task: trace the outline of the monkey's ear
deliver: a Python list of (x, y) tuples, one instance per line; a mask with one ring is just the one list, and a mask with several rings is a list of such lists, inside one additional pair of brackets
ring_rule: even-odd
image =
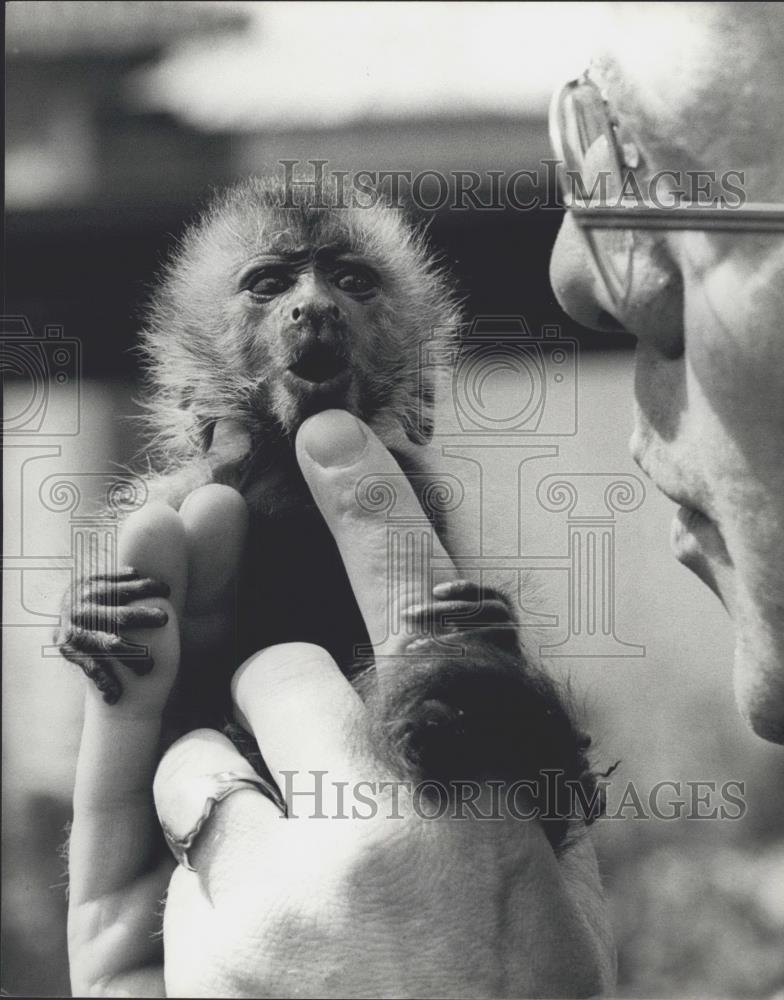
[(413, 398), (409, 407), (403, 418), (403, 427), (409, 441), (417, 445), (426, 445), (432, 440), (434, 429), (435, 386), (432, 373), (420, 372), (419, 389)]

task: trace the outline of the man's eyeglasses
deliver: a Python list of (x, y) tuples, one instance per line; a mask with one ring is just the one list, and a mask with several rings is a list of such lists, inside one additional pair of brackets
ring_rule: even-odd
[[(629, 285), (635, 231), (645, 229), (753, 232), (784, 232), (784, 205), (771, 203), (742, 203), (741, 175), (735, 174), (735, 184), (722, 192), (721, 180), (712, 175), (714, 189), (698, 188), (698, 194), (724, 203), (706, 205), (701, 199), (684, 201), (684, 192), (678, 183), (689, 178), (674, 171), (662, 171), (652, 176), (665, 184), (659, 189), (641, 187), (637, 171), (644, 164), (642, 152), (613, 116), (600, 88), (585, 74), (578, 79), (570, 81), (554, 96), (550, 109), (549, 124), (551, 141), (558, 163), (557, 171), (564, 203), (583, 233), (595, 263), (617, 306), (622, 304)], [(600, 229), (619, 230), (601, 253), (591, 232)]]

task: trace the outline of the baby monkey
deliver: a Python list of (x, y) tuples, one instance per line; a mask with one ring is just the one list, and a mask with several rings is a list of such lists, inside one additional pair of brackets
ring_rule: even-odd
[[(250, 179), (219, 195), (172, 255), (150, 307), (142, 339), (148, 377), (147, 410), (152, 433), (150, 494), (178, 509), (188, 494), (206, 482), (226, 483), (242, 493), (250, 512), (249, 537), (237, 591), (237, 616), (219, 648), (225, 670), (215, 668), (215, 651), (198, 650), (183, 637), (183, 666), (169, 714), (172, 728), (181, 732), (198, 725), (221, 725), (228, 714), (229, 680), (238, 663), (259, 648), (284, 641), (308, 641), (326, 647), (371, 705), (381, 749), (407, 777), (536, 779), (542, 769), (555, 768), (593, 793), (595, 785), (586, 757), (589, 740), (577, 728), (560, 690), (521, 650), (510, 603), (499, 594), (461, 580), (435, 587), (431, 604), (407, 611), (422, 627), (422, 636), (401, 663), (397, 681), (382, 699), (373, 683), (374, 669), (356, 660), (354, 650), (370, 642), (334, 541), (313, 502), (295, 459), (294, 438), (304, 418), (328, 408), (345, 409), (374, 426), (422, 497), (428, 475), (413, 456), (431, 438), (435, 389), (431, 369), (422, 369), (420, 346), (457, 331), (462, 317), (450, 278), (436, 261), (422, 233), (398, 210), (380, 202), (371, 208), (342, 208), (299, 190), (295, 199), (274, 179)], [(166, 586), (127, 567), (113, 577), (93, 577), (75, 585), (57, 639), (63, 656), (80, 666), (110, 704), (122, 697), (121, 665), (141, 674), (155, 667), (121, 636), (124, 629), (157, 628), (166, 622), (162, 612), (129, 603), (166, 594)], [(544, 826), (554, 848), (565, 843), (567, 822)], [(445, 656), (438, 635), (454, 639), (456, 656)], [(396, 450), (396, 438), (411, 446)]]

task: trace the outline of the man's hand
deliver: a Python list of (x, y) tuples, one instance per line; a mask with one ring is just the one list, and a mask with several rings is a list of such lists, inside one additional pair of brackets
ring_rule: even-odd
[[(252, 789), (237, 790), (216, 807), (188, 854), (196, 872), (177, 867), (169, 889), (165, 918), (166, 984), (169, 995), (351, 995), (591, 995), (613, 985), (613, 951), (592, 848), (584, 839), (557, 860), (535, 821), (425, 820), (405, 795), (377, 785), (375, 815), (340, 808), (340, 788), (350, 797), (360, 781), (393, 782), (369, 745), (364, 706), (325, 651), (296, 643), (263, 651), (238, 670), (233, 688), (238, 717), (254, 733), (277, 780), (286, 788), (284, 771), (292, 772), (295, 793), (312, 770), (323, 771), (323, 813), (331, 817), (346, 811), (349, 819), (312, 819), (307, 808), (284, 820), (270, 800)], [(236, 492), (215, 485), (198, 492), (178, 515), (163, 507), (147, 509), (128, 522), (121, 558), (170, 586), (170, 600), (154, 602), (170, 616), (164, 628), (127, 637), (150, 646), (156, 678), (122, 674), (127, 691), (119, 705), (109, 708), (92, 687), (88, 694), (74, 803), (69, 931), (73, 992), (97, 995), (162, 995), (164, 983), (159, 915), (173, 863), (159, 858), (151, 786), (158, 753), (161, 713), (177, 671), (182, 615), (210, 642), (222, 627), (225, 588), (236, 567), (245, 529), (245, 508)], [(374, 435), (347, 414), (328, 412), (305, 423), (298, 440), (301, 467), (340, 548), (371, 637), (380, 653), (389, 652), (388, 610), (419, 600), (417, 579), (387, 580), (387, 517), (358, 503), (355, 486), (366, 476), (399, 472), (392, 458)], [(220, 734), (200, 730), (176, 743), (159, 767), (155, 789), (157, 807), (169, 830), (179, 830), (204, 808), (204, 781), (220, 771), (247, 772), (248, 765)], [(416, 518), (421, 515), (413, 493), (403, 486), (395, 509)]]
[[(274, 803), (250, 787), (237, 790), (216, 806), (188, 854), (195, 872), (178, 867), (171, 882), (165, 916), (167, 995), (440, 996), (590, 996), (613, 987), (614, 955), (592, 847), (584, 838), (557, 860), (536, 820), (424, 819), (374, 754), (363, 704), (330, 657), (318, 647), (289, 643), (257, 653), (236, 673), (233, 686), (237, 716), (254, 734), (281, 790), (311, 792), (291, 801), (293, 815), (283, 818)], [(395, 474), (398, 467), (376, 437), (348, 414), (331, 411), (308, 420), (298, 435), (299, 463), (339, 547), (376, 651), (389, 652), (389, 605), (405, 606), (419, 599), (417, 578), (388, 581), (387, 517), (357, 503), (356, 486), (366, 475)], [(188, 831), (202, 810), (205, 781), (222, 772), (250, 773), (246, 763), (222, 735), (204, 730), (185, 736), (166, 755), (156, 775), (155, 796), (160, 817), (171, 831)], [(413, 493), (401, 484), (395, 511), (415, 518), (421, 514)], [(362, 803), (354, 792), (370, 797), (373, 807)], [(436, 556), (448, 558), (435, 540)]]
[[(258, 738), (279, 788), (289, 788), (291, 816), (285, 819), (273, 803), (252, 789), (237, 791), (218, 805), (188, 856), (195, 872), (178, 867), (171, 882), (165, 915), (166, 987), (168, 996), (591, 996), (612, 986), (612, 967), (597, 876), (589, 845), (584, 841), (564, 869), (536, 821), (428, 818), (433, 806), (414, 808), (411, 794), (376, 761), (364, 727), (364, 707), (330, 656), (316, 646), (289, 644), (270, 648), (246, 662), (234, 681), (237, 710)], [(171, 827), (195, 811), (188, 793), (208, 775), (230, 771), (241, 775), (249, 767), (222, 735), (203, 729), (184, 737), (167, 753), (156, 776), (155, 795), (160, 818)]]

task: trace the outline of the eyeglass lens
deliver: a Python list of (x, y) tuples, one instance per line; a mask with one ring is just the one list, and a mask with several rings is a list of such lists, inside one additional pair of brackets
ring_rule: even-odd
[[(590, 83), (570, 86), (563, 96), (558, 121), (564, 160), (560, 175), (562, 190), (567, 205), (574, 201), (598, 204), (612, 204), (621, 198), (624, 178), (611, 123), (605, 105), (597, 88)], [(622, 306), (631, 282), (635, 236), (633, 229), (598, 233), (583, 228), (583, 233), (595, 265), (615, 306)]]

